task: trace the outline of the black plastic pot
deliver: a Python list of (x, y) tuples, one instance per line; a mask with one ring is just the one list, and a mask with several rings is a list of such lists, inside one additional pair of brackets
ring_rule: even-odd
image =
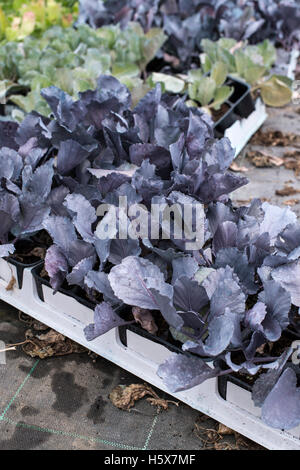
[[(129, 324), (131, 325), (127, 325), (119, 327), (119, 336), (121, 341), (124, 346), (127, 346), (127, 330), (129, 330), (140, 336), (152, 341), (165, 347), (169, 350), (173, 352), (179, 353), (183, 353), (183, 351), (182, 350), (179, 346), (174, 345), (163, 339), (157, 336), (150, 333), (136, 324)], [(190, 355), (190, 353), (185, 353), (183, 354), (187, 354)]]
[[(44, 266), (43, 262), (32, 269), (32, 274), (34, 278), (36, 285), (38, 295), (40, 300), (44, 302), (43, 288), (41, 287), (44, 285), (52, 289), (49, 281), (41, 276), (40, 274)], [(89, 301), (83, 298), (80, 294), (80, 288), (75, 286), (68, 289), (61, 288), (57, 291), (69, 297), (73, 298), (81, 304), (93, 310), (95, 309), (96, 303), (92, 301)]]
[[(34, 267), (44, 262), (39, 259), (35, 261), (30, 263), (25, 263), (17, 260), (12, 256), (8, 256), (10, 257), (5, 258), (7, 262), (15, 266), (16, 267), (17, 275), (17, 279), (19, 288), (21, 289), (23, 285), (23, 274), (25, 269)], [(17, 253), (18, 251), (18, 244), (22, 244), (22, 251), (24, 248), (24, 244), (29, 246), (28, 247), (28, 251), (29, 251), (34, 248), (35, 244), (29, 239), (24, 239), (26, 240), (21, 240), (15, 244), (16, 250)]]
[(236, 78), (229, 76), (224, 84), (234, 88), (234, 92), (231, 96), (225, 103), (229, 108), (223, 116), (218, 120), (214, 124), (214, 126), (216, 137), (220, 137), (224, 135), (225, 130), (233, 125), (235, 121), (246, 118), (253, 112), (255, 108), (250, 89), (250, 85)]
[[(181, 347), (182, 343), (173, 339), (171, 343), (167, 340), (155, 335), (150, 333), (146, 330), (136, 323), (130, 324), (119, 327), (119, 334), (120, 340), (123, 345), (127, 347), (128, 346), (127, 337), (127, 332), (128, 330), (134, 333), (155, 343), (163, 346), (169, 350), (169, 351), (184, 355), (190, 357), (200, 357), (195, 354), (187, 351), (183, 351)], [(201, 357), (202, 361), (210, 362), (213, 360), (208, 357)]]

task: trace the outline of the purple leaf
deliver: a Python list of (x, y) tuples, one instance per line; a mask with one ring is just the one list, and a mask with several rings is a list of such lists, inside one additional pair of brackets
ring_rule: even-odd
[(291, 368), (287, 368), (283, 373), (274, 387), (267, 397), (262, 408), (262, 420), (268, 425), (274, 428), (286, 430), (294, 428), (300, 424), (300, 390), (297, 386), (297, 378), (295, 373)]
[(18, 179), (23, 168), (23, 161), (22, 159), (15, 150), (6, 147), (2, 147), (0, 151), (0, 179), (4, 178), (15, 181)]
[(62, 175), (66, 175), (72, 170), (86, 160), (91, 150), (90, 148), (84, 147), (74, 140), (68, 140), (61, 142), (58, 153), (57, 158), (57, 166), (58, 172)]
[(116, 313), (110, 305), (105, 302), (100, 303), (102, 304), (97, 305), (94, 314), (94, 324), (90, 324), (84, 328), (84, 333), (87, 341), (91, 341), (113, 329), (113, 328), (132, 323), (124, 320)]
[(291, 299), (288, 292), (280, 286), (280, 284), (274, 281), (266, 281), (264, 284), (264, 290), (258, 296), (258, 300), (266, 305), (267, 310), (267, 314), (261, 324), (263, 328), (263, 334), (271, 341), (277, 341), (281, 335), (281, 331), (288, 326), (289, 320), (289, 313), (291, 306)]
[(226, 249), (219, 250), (216, 256), (215, 265), (216, 268), (224, 267), (228, 266), (232, 267), (235, 273), (238, 277), (240, 283), (243, 289), (246, 294), (254, 294), (258, 291), (258, 286), (254, 282), (254, 278), (255, 272), (254, 267), (249, 266), (249, 263), (246, 255), (242, 253), (236, 248), (224, 248)]
[(244, 323), (245, 321), (245, 326), (251, 328), (251, 330), (255, 331), (256, 330), (262, 330), (261, 324), (262, 322), (265, 318), (267, 313), (267, 309), (265, 304), (262, 302), (257, 302), (252, 309), (248, 310), (246, 313)]
[(170, 357), (158, 367), (157, 375), (163, 380), (164, 384), (170, 392), (177, 392), (189, 389), (199, 385), (209, 378), (216, 377), (217, 373), (216, 369), (213, 369), (199, 358), (188, 356), (181, 354), (172, 353)]
[(237, 279), (232, 269), (228, 266), (225, 268), (221, 268), (212, 273), (204, 280), (202, 284), (211, 300), (210, 309), (212, 316), (218, 316), (224, 314), (227, 307), (233, 314), (243, 315), (245, 311), (245, 296), (238, 284)]
[(172, 260), (172, 266), (173, 270), (172, 279), (172, 284), (174, 284), (176, 280), (180, 277), (185, 276), (190, 279), (194, 276), (197, 271), (199, 267), (197, 261), (193, 258), (190, 256), (182, 256)]
[(95, 256), (90, 256), (92, 257), (82, 259), (82, 260), (74, 266), (70, 274), (67, 275), (67, 280), (69, 285), (77, 285), (83, 288), (84, 286), (84, 279), (88, 272), (92, 270), (95, 263)]
[(124, 239), (116, 239), (112, 240), (110, 246), (110, 250), (108, 259), (112, 264), (116, 265), (121, 263), (123, 259), (129, 256), (140, 256), (141, 250), (138, 240), (133, 239), (129, 239), (122, 240)]
[(15, 252), (15, 248), (14, 245), (10, 244), (6, 244), (2, 245), (0, 243), (0, 258), (2, 258), (6, 257)]
[(264, 212), (264, 219), (260, 226), (260, 234), (268, 232), (272, 243), (274, 242), (279, 233), (283, 231), (288, 225), (296, 222), (296, 214), (288, 208), (283, 209), (279, 207), (270, 204), (265, 201), (262, 205)]
[(172, 296), (172, 287), (168, 284), (165, 283), (163, 274), (157, 266), (145, 259), (134, 256), (129, 256), (122, 261), (119, 265), (113, 267), (108, 277), (113, 290), (116, 296), (124, 302), (129, 305), (135, 306), (147, 309), (158, 309), (158, 306), (153, 295), (152, 294), (150, 288), (158, 289), (156, 290), (170, 297)]
[(68, 263), (63, 253), (59, 247), (53, 244), (47, 251), (45, 259), (45, 268), (50, 278), (50, 282), (51, 286), (55, 291), (60, 288), (65, 278), (68, 271)]
[(74, 131), (77, 126), (80, 122), (82, 115), (82, 110), (78, 102), (74, 102), (72, 98), (66, 93), (60, 89), (54, 86), (47, 87), (49, 88), (44, 88), (41, 92), (42, 97), (46, 100), (59, 124), (65, 128), (70, 131)]
[(269, 370), (266, 374), (262, 374), (255, 382), (253, 386), (252, 393), (252, 398), (255, 406), (262, 406), (269, 393), (270, 393), (278, 380), (287, 362), (293, 351), (293, 348), (288, 348), (280, 357), (277, 361), (277, 367)]
[(105, 301), (106, 301), (113, 305), (117, 305), (120, 302), (114, 294), (109, 282), (107, 274), (103, 272), (99, 271), (89, 271), (86, 275), (84, 281), (85, 285), (87, 289), (94, 290), (102, 294)]
[(75, 229), (70, 219), (65, 217), (57, 216), (51, 216), (46, 219), (43, 224), (44, 228), (45, 228), (52, 238), (55, 244), (61, 248), (65, 254), (68, 250), (71, 242), (77, 240)]
[(92, 225), (97, 219), (96, 212), (88, 200), (79, 194), (71, 194), (66, 197), (64, 205), (66, 206), (68, 210), (77, 215), (73, 216), (73, 222), (77, 230), (80, 234), (84, 241), (93, 242), (94, 238), (95, 238), (92, 229)]
[(230, 221), (226, 221), (219, 225), (215, 233), (213, 241), (213, 249), (215, 253), (222, 249), (236, 246), (237, 240), (237, 227), (235, 223)]
[(273, 279), (277, 282), (290, 294), (292, 303), (299, 307), (300, 305), (300, 262), (299, 260), (274, 268), (271, 273)]
[(177, 279), (173, 287), (174, 289), (174, 295), (173, 299), (174, 305), (178, 310), (185, 312), (201, 312), (204, 306), (208, 304), (209, 300), (204, 287), (200, 286), (197, 282), (183, 275)]
[(16, 122), (10, 121), (0, 121), (0, 140), (2, 147), (7, 147), (16, 150), (18, 149), (18, 145), (15, 140), (15, 137), (19, 126)]

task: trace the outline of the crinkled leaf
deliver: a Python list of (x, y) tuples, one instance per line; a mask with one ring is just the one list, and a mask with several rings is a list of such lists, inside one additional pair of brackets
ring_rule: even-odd
[(300, 305), (300, 263), (298, 260), (291, 263), (282, 265), (277, 267), (272, 270), (271, 274), (273, 279), (283, 288), (290, 294), (291, 300), (293, 304), (299, 307)]
[(71, 194), (66, 197), (64, 204), (70, 212), (76, 214), (73, 219), (73, 222), (77, 230), (80, 234), (84, 241), (91, 242), (94, 240), (94, 235), (92, 229), (92, 225), (97, 219), (96, 212), (88, 200), (80, 194)]

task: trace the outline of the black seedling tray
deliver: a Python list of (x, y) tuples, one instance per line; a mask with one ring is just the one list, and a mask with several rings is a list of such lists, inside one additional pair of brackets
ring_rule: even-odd
[[(182, 354), (189, 357), (199, 357), (198, 355), (187, 351), (183, 351), (181, 347), (182, 343), (173, 339), (174, 345), (167, 340), (155, 335), (150, 333), (146, 330), (142, 328), (138, 323), (131, 324), (125, 325), (118, 327), (120, 340), (123, 345), (127, 347), (128, 346), (127, 337), (127, 330), (129, 330), (136, 334), (153, 342), (159, 344), (163, 346), (169, 350), (178, 354)], [(211, 362), (212, 358), (206, 358), (201, 356), (202, 361)]]
[(165, 347), (169, 350), (173, 352), (179, 353), (183, 353), (182, 348), (181, 350), (179, 346), (174, 345), (163, 339), (158, 336), (154, 335), (150, 333), (146, 330), (142, 328), (137, 324), (131, 324), (129, 325), (120, 326), (119, 329), (119, 333), (120, 339), (123, 345), (127, 347), (127, 330), (129, 330), (133, 332), (138, 335), (150, 340)]
[(216, 137), (220, 137), (224, 135), (226, 129), (230, 127), (238, 120), (249, 117), (250, 114), (255, 110), (255, 106), (251, 94), (251, 90), (250, 85), (243, 81), (233, 77), (229, 76), (226, 81), (224, 85), (235, 88), (233, 92), (229, 99), (224, 102), (229, 108), (223, 116), (218, 120), (214, 122), (214, 126)]
[[(24, 269), (31, 268), (41, 264), (43, 261), (39, 259), (31, 263), (25, 263), (17, 260), (12, 256), (10, 256), (5, 258), (7, 262), (8, 262), (16, 267), (18, 284), (19, 288), (21, 289), (23, 285), (23, 277)], [(24, 243), (33, 248), (36, 246), (30, 239), (24, 239), (19, 241), (15, 243), (16, 251), (17, 253), (18, 251), (18, 244), (22, 244), (23, 245), (22, 250), (24, 246)], [(30, 247), (29, 250), (27, 251), (30, 251)]]

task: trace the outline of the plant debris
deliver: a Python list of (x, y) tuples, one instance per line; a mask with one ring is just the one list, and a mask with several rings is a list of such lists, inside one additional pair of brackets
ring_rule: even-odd
[(110, 399), (113, 405), (123, 410), (130, 410), (135, 404), (135, 402), (143, 398), (148, 395), (151, 395), (146, 399), (152, 406), (156, 406), (158, 413), (163, 410), (167, 410), (170, 403), (178, 407), (179, 403), (174, 401), (162, 399), (156, 393), (148, 384), (144, 383), (145, 384), (132, 384), (128, 386), (120, 385), (116, 386), (112, 391), (109, 396)]
[(246, 155), (253, 165), (257, 167), (279, 167), (283, 165), (287, 169), (293, 170), (298, 177), (300, 173), (300, 151), (296, 150), (284, 152), (283, 157), (276, 156), (262, 150), (248, 150)]
[[(32, 329), (28, 329), (25, 333), (25, 337), (26, 339), (22, 345), (23, 351), (28, 355), (32, 357), (39, 357), (40, 359), (44, 359), (49, 357), (58, 356), (68, 355), (68, 354), (85, 352), (87, 350), (85, 348), (59, 333), (51, 329), (47, 332), (40, 333), (36, 332)], [(38, 327), (43, 324), (39, 324)]]
[(132, 313), (135, 320), (137, 322), (141, 325), (141, 327), (147, 331), (152, 334), (156, 334), (158, 330), (158, 328), (155, 322), (154, 318), (152, 314), (149, 310), (137, 307), (133, 307), (132, 309)]
[(284, 156), (285, 160), (284, 161), (284, 165), (286, 169), (290, 169), (294, 171), (296, 176), (299, 176), (300, 172), (300, 151), (296, 150), (292, 151), (285, 152)]
[(272, 146), (272, 147), (277, 146), (284, 147), (293, 145), (296, 143), (300, 143), (300, 136), (292, 133), (285, 133), (285, 134), (278, 130), (270, 130), (266, 131), (258, 130), (252, 138), (250, 142), (253, 145)]
[(275, 193), (276, 195), (284, 197), (293, 195), (298, 194), (300, 193), (300, 190), (297, 189), (291, 186), (286, 185), (283, 189), (279, 190), (276, 190)]
[(249, 170), (248, 168), (244, 166), (240, 166), (235, 162), (234, 162), (230, 165), (229, 169), (234, 172), (248, 172)]
[(230, 435), (234, 434), (234, 431), (230, 428), (221, 423), (219, 423), (218, 429), (218, 433), (222, 435)]
[[(261, 446), (241, 435), (235, 431), (220, 423), (218, 423), (205, 415), (200, 415), (195, 423), (194, 434), (202, 441), (204, 450), (264, 450)], [(206, 425), (200, 424), (206, 420)]]
[(297, 205), (300, 201), (299, 199), (291, 199), (284, 201), (283, 204), (289, 206), (293, 206)]
[(276, 167), (280, 166), (284, 164), (284, 159), (275, 156), (263, 151), (248, 151), (247, 153), (247, 157), (255, 167)]
[(16, 284), (16, 280), (14, 276), (12, 274), (12, 278), (11, 279), (6, 287), (6, 291), (12, 291), (14, 288)]

